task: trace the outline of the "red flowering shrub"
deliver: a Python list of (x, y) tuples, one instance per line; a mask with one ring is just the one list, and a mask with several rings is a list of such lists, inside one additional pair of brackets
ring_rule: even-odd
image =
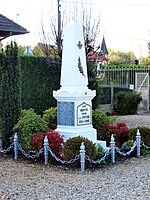
[(115, 142), (116, 146), (121, 147), (123, 143), (127, 141), (128, 137), (129, 130), (126, 124), (127, 123), (121, 122), (120, 122), (116, 123), (116, 124), (109, 127), (109, 132), (114, 135), (115, 139)]
[(49, 137), (48, 138), (49, 145), (52, 151), (58, 158), (62, 158), (62, 153), (64, 141), (63, 137), (57, 132), (52, 130), (48, 130), (47, 132), (41, 133), (36, 133), (33, 135), (31, 143), (32, 147), (33, 150), (37, 150), (39, 151), (43, 146), (45, 136)]
[(110, 144), (111, 135), (113, 134), (115, 138), (115, 142), (116, 146), (121, 147), (122, 144), (127, 141), (128, 137), (129, 130), (126, 124), (123, 122), (115, 123), (117, 124), (113, 125), (109, 122), (105, 122), (107, 123), (104, 123), (98, 131), (98, 140), (105, 140), (108, 147)]

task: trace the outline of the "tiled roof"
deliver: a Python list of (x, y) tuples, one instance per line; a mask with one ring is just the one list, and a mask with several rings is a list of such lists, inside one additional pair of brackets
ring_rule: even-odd
[(13, 21), (4, 16), (0, 14), (0, 40), (3, 37), (7, 37), (13, 35), (17, 35), (21, 34), (30, 33), (26, 30), (28, 29), (26, 29)]

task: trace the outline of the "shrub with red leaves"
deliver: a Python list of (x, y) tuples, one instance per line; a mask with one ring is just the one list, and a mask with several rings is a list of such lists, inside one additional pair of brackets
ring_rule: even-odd
[(127, 123), (121, 122), (120, 122), (116, 123), (116, 124), (109, 127), (109, 132), (114, 135), (115, 138), (115, 142), (116, 146), (121, 147), (122, 144), (127, 141), (128, 137), (129, 130), (126, 124)]
[(46, 131), (48, 132), (40, 133), (36, 133), (33, 135), (31, 143), (32, 147), (33, 150), (37, 150), (39, 151), (43, 146), (45, 136), (49, 137), (48, 138), (49, 145), (52, 151), (58, 158), (62, 158), (62, 153), (64, 141), (63, 136), (61, 136), (58, 132), (51, 130)]
[(115, 138), (115, 143), (117, 147), (121, 147), (122, 144), (127, 141), (128, 137), (129, 130), (126, 124), (123, 122), (115, 123), (117, 124), (113, 125), (109, 122), (104, 123), (99, 129), (98, 132), (98, 140), (105, 140), (108, 147), (110, 145), (111, 135), (113, 134)]

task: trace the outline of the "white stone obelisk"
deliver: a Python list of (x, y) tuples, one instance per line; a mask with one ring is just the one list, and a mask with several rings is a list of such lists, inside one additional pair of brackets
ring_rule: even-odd
[(88, 81), (86, 60), (85, 51), (84, 39), (83, 34), (83, 27), (79, 23), (73, 22), (68, 25), (64, 28), (63, 49), (62, 61), (61, 76), (61, 88), (57, 91), (53, 91), (53, 95), (57, 100), (57, 112), (58, 125), (56, 131), (65, 136), (64, 137), (66, 141), (69, 138), (75, 137), (80, 135), (89, 139), (96, 143), (97, 139), (97, 134), (95, 130), (92, 125), (92, 104), (91, 100), (95, 97), (95, 91), (88, 89)]

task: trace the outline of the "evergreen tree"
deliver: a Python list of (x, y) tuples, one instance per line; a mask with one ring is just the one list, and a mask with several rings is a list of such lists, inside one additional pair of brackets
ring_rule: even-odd
[(16, 44), (16, 43), (11, 42), (11, 44), (6, 46), (6, 49), (3, 56), (3, 61), (1, 65), (1, 101), (0, 99), (1, 106), (0, 104), (1, 110), (1, 124), (2, 122), (1, 128), (2, 136), (3, 148), (7, 148), (10, 144), (10, 138), (13, 134), (12, 130), (17, 121), (20, 114), (21, 108), (21, 102), (20, 81), (20, 70), (18, 60), (18, 48)]
[(2, 117), (1, 119), (2, 115), (1, 117), (2, 109), (2, 102), (1, 104), (2, 97), (1, 99), (2, 95), (2, 90), (1, 89), (2, 89), (1, 85), (2, 81), (2, 70), (3, 56), (3, 49), (1, 53), (0, 51), (0, 137), (1, 137), (1, 133), (2, 121)]

